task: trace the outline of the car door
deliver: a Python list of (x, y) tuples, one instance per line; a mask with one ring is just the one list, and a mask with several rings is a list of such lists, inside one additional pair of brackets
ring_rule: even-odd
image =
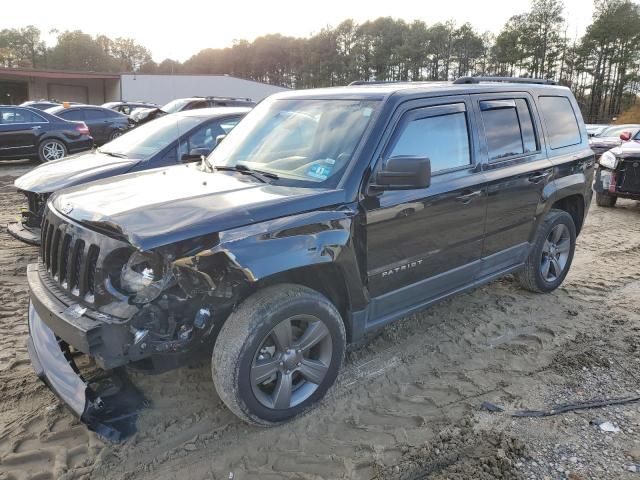
[(23, 156), (33, 155), (37, 148), (37, 139), (43, 123), (47, 123), (41, 117), (34, 114), (26, 109), (11, 107), (0, 107), (0, 158), (15, 158)]
[(402, 115), (376, 169), (380, 168), (388, 158), (401, 155), (427, 156), (431, 161), (432, 176), (429, 188), (414, 190), (385, 191), (374, 196), (368, 195), (362, 203), (364, 211), (366, 235), (366, 264), (369, 292), (372, 297), (372, 323), (384, 323), (400, 309), (423, 304), (473, 282), (480, 264), (486, 208), (486, 194), (485, 179), (474, 153), (476, 143), (468, 97), (463, 95), (448, 102), (410, 110)]
[(526, 93), (518, 94), (473, 95), (474, 104), (479, 120), (481, 146), (485, 160), (483, 168), (487, 182), (487, 210), (486, 233), (482, 254), (483, 262), (482, 277), (498, 274), (522, 262), (526, 257), (536, 217), (536, 210), (541, 201), (544, 188), (551, 179), (552, 165), (541, 147), (540, 136), (540, 124), (531, 98)]
[(101, 144), (107, 142), (113, 129), (112, 122), (105, 110), (97, 109), (84, 109), (85, 121), (96, 143)]

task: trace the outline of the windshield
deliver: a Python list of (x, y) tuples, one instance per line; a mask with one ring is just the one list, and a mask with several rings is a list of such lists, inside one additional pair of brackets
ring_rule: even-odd
[(257, 171), (275, 174), (288, 184), (304, 186), (311, 184), (321, 184), (330, 188), (336, 185), (350, 162), (358, 144), (379, 102), (367, 100), (301, 100), (278, 99), (263, 102), (241, 122), (209, 157), (209, 162), (220, 167), (231, 167), (244, 166)]
[(185, 99), (178, 99), (171, 101), (163, 106), (162, 105), (161, 110), (167, 113), (174, 113), (180, 111), (181, 108), (189, 102), (189, 100)]
[(202, 118), (194, 117), (185, 117), (184, 116), (165, 116), (131, 130), (98, 149), (100, 152), (135, 158), (145, 158), (153, 155), (159, 152), (181, 136), (182, 134), (196, 126), (202, 122)]
[(632, 132), (639, 127), (629, 126), (615, 126), (606, 128), (595, 136), (602, 137), (617, 137), (621, 134), (625, 132)]

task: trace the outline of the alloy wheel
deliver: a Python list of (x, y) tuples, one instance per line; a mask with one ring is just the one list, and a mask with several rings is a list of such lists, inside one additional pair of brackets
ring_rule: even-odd
[(54, 141), (50, 142), (44, 143), (43, 150), (43, 156), (46, 161), (51, 161), (60, 159), (65, 156), (65, 151), (64, 147), (61, 143)]
[(543, 246), (541, 263), (540, 267), (542, 276), (544, 280), (550, 283), (555, 282), (563, 273), (568, 261), (571, 248), (571, 238), (569, 230), (567, 226), (563, 224), (557, 224), (549, 233)]
[(285, 319), (279, 323), (265, 336), (255, 354), (250, 371), (252, 391), (258, 401), (264, 406), (271, 409), (286, 409), (296, 406), (310, 397), (326, 377), (332, 357), (332, 342), (329, 330), (320, 319), (309, 315), (299, 315)]

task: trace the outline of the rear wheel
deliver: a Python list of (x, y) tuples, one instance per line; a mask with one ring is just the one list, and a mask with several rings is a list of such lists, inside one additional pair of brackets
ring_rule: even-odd
[(614, 207), (617, 201), (617, 196), (613, 195), (603, 192), (596, 192), (596, 202), (598, 206), (607, 207)]
[(576, 238), (576, 228), (572, 217), (566, 211), (558, 210), (551, 210), (539, 227), (534, 244), (522, 270), (516, 273), (516, 277), (522, 287), (533, 292), (546, 293), (554, 290), (562, 283), (568, 272), (574, 255)]
[(111, 141), (121, 136), (122, 136), (123, 132), (119, 130), (115, 130), (110, 134), (109, 139), (109, 141)]
[(39, 145), (38, 152), (39, 160), (43, 163), (60, 159), (67, 155), (67, 150), (66, 146), (62, 141), (55, 139), (46, 139)]
[(265, 288), (248, 298), (227, 320), (223, 326), (214, 346), (212, 362), (212, 377), (219, 396), (232, 412), (247, 422), (262, 425), (270, 425), (284, 422), (303, 412), (323, 397), (336, 379), (344, 357), (346, 338), (345, 330), (340, 314), (328, 299), (316, 291), (299, 285), (282, 284)]

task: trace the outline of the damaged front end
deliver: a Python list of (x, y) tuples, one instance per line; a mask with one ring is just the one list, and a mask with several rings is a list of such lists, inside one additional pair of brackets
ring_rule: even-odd
[[(28, 266), (27, 277), (31, 294), (29, 351), (35, 371), (89, 428), (112, 440), (120, 440), (134, 430), (136, 412), (145, 401), (127, 379), (123, 367), (127, 365), (148, 372), (159, 372), (189, 363), (204, 354), (209, 353), (224, 316), (231, 310), (237, 296), (235, 274), (216, 254), (202, 259), (209, 273), (199, 271), (193, 260), (181, 261), (185, 253), (201, 250), (205, 241), (212, 241), (214, 236), (191, 240), (154, 251), (140, 251), (127, 242), (86, 228), (51, 210), (46, 210), (42, 234), (41, 262)], [(101, 371), (99, 383), (91, 379), (85, 380), (73, 361), (76, 355), (87, 354)]]

